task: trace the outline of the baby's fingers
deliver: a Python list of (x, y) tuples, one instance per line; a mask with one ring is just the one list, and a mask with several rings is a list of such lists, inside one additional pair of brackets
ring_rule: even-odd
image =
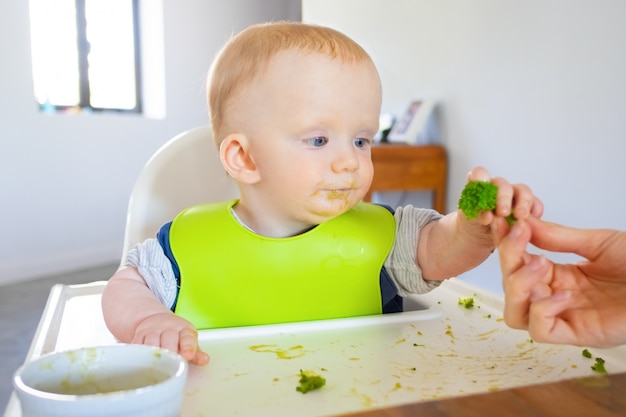
[(199, 349), (196, 352), (196, 354), (193, 359), (190, 360), (190, 363), (200, 366), (204, 366), (208, 364), (210, 360), (210, 358), (208, 354)]
[(500, 216), (505, 217), (510, 214), (513, 208), (513, 204), (515, 191), (513, 186), (504, 178), (497, 177), (492, 179), (492, 183), (498, 187), (495, 211), (496, 215)]
[(184, 359), (196, 365), (206, 365), (209, 361), (209, 356), (199, 348), (197, 330), (186, 328), (181, 330), (179, 336), (180, 337), (179, 344), (179, 352)]
[(174, 329), (165, 329), (161, 335), (160, 340), (160, 347), (170, 350), (174, 352), (179, 352), (179, 332)]
[(513, 214), (516, 219), (524, 219), (530, 216), (532, 210), (534, 206), (535, 196), (531, 190), (527, 185), (523, 184), (515, 184), (513, 187), (513, 208), (512, 206)]
[(161, 332), (147, 332), (145, 333), (139, 333), (135, 335), (131, 342), (131, 343), (136, 344), (142, 344), (150, 346), (161, 347)]
[(491, 180), (490, 175), (487, 169), (481, 166), (478, 166), (469, 171), (467, 175), (467, 180), (468, 182), (473, 181), (489, 181)]
[(524, 219), (528, 217), (532, 214), (536, 217), (540, 217), (543, 213), (543, 205), (540, 200), (536, 198), (531, 189), (526, 184), (515, 184), (513, 187), (513, 203), (512, 210), (516, 219)]

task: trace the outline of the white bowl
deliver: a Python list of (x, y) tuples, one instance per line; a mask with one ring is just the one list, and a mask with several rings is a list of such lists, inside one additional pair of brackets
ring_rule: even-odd
[(181, 409), (188, 368), (187, 362), (179, 355), (164, 349), (143, 345), (118, 344), (73, 350), (46, 355), (25, 364), (15, 372), (13, 383), (22, 408), (22, 417), (38, 417), (42, 416), (57, 417), (177, 417)]

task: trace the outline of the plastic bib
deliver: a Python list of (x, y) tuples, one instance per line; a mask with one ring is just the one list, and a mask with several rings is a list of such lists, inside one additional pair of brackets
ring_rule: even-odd
[(392, 247), (395, 235), (395, 221), (393, 215), (383, 207), (362, 202), (351, 210), (300, 235), (286, 238), (270, 238), (258, 235), (245, 228), (232, 216), (231, 209), (238, 201), (194, 206), (179, 214), (173, 222), (170, 233), (170, 243), (181, 273), (181, 286), (175, 313), (189, 320), (199, 329), (279, 323), (377, 314), (381, 314), (380, 270)]

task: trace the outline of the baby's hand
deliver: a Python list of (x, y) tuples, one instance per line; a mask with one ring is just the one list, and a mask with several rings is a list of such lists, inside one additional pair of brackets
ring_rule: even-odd
[(543, 203), (536, 197), (528, 186), (524, 184), (510, 184), (506, 179), (498, 177), (491, 178), (488, 171), (482, 167), (476, 167), (468, 173), (468, 181), (486, 181), (491, 182), (498, 187), (496, 202), (496, 206), (494, 212), (490, 211), (484, 211), (480, 213), (476, 222), (485, 226), (491, 224), (495, 215), (505, 217), (512, 213), (515, 219), (524, 219), (532, 215), (533, 217), (540, 218), (543, 213)]
[(199, 348), (198, 341), (198, 334), (196, 328), (188, 321), (172, 313), (159, 313), (148, 317), (138, 324), (132, 343), (156, 346), (171, 350), (178, 353), (185, 359), (191, 363), (197, 365), (206, 365), (209, 361), (209, 356)]

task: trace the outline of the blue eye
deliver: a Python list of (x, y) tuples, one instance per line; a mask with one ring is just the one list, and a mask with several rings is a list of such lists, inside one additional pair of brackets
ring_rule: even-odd
[(369, 139), (365, 138), (355, 138), (354, 142), (356, 147), (359, 148), (363, 148), (369, 145), (371, 142)]
[(315, 147), (321, 147), (327, 144), (328, 142), (328, 138), (321, 136), (317, 136), (319, 137), (308, 138), (307, 141), (309, 144)]

